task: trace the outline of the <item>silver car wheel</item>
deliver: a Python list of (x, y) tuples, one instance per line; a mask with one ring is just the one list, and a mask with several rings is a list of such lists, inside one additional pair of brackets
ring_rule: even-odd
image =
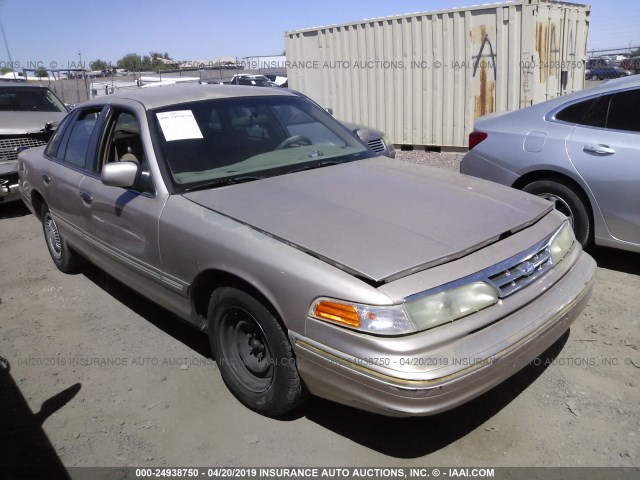
[(44, 227), (45, 235), (47, 243), (52, 256), (57, 260), (61, 260), (62, 256), (62, 246), (60, 234), (57, 226), (54, 220), (49, 213), (47, 213), (44, 220)]
[(562, 198), (554, 194), (548, 193), (542, 193), (537, 195), (549, 201), (554, 204), (554, 208), (566, 216), (569, 221), (572, 228), (574, 227), (574, 215), (572, 210), (569, 204)]

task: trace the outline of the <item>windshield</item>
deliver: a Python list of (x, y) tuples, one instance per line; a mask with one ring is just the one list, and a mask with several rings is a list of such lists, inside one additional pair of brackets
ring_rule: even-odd
[(150, 111), (150, 125), (157, 130), (159, 157), (163, 157), (169, 169), (175, 186), (182, 191), (202, 185), (232, 183), (238, 180), (246, 181), (369, 157), (374, 155), (347, 130), (324, 111), (305, 99), (286, 96), (265, 96), (200, 101), (172, 106)]
[(263, 76), (254, 76), (252, 77), (240, 77), (238, 83), (241, 85), (268, 86), (272, 85), (272, 82), (267, 78)]
[(49, 112), (68, 112), (63, 104), (48, 88), (10, 87), (0, 87), (0, 111), (26, 111)]

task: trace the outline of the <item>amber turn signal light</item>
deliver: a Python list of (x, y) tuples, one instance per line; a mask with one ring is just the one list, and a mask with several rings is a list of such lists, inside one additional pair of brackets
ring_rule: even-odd
[(354, 306), (342, 304), (334, 302), (324, 301), (320, 301), (316, 305), (313, 311), (315, 317), (358, 328), (360, 325), (360, 319), (357, 311)]

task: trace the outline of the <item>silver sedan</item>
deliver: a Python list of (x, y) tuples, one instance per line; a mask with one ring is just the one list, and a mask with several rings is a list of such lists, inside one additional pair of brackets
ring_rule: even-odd
[(640, 251), (640, 75), (607, 82), (601, 86), (558, 98), (513, 112), (486, 116), (478, 120), (469, 139), (469, 151), (461, 162), (461, 172), (517, 188), (541, 196), (554, 203), (557, 209), (568, 217), (581, 244), (587, 246), (592, 243), (633, 251)]

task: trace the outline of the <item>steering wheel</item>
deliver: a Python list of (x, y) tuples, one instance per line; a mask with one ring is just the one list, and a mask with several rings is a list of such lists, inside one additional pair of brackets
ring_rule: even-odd
[(276, 150), (284, 149), (289, 148), (297, 144), (300, 145), (312, 145), (312, 141), (307, 137), (303, 135), (294, 135), (282, 141), (275, 149)]

